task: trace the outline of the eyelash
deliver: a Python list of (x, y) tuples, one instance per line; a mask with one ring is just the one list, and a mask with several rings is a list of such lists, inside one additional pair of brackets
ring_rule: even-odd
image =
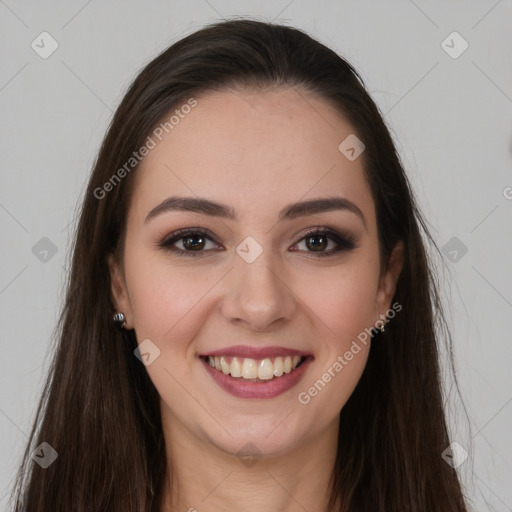
[[(338, 247), (328, 252), (305, 251), (311, 255), (306, 256), (315, 258), (320, 257), (329, 257), (343, 251), (349, 251), (357, 247), (355, 239), (353, 236), (347, 233), (339, 233), (329, 228), (315, 228), (307, 232), (295, 245), (309, 237), (324, 236), (333, 240), (338, 244)], [(182, 239), (186, 238), (191, 235), (202, 235), (215, 243), (220, 244), (208, 231), (201, 228), (185, 228), (174, 232), (165, 237), (158, 245), (164, 250), (173, 252), (180, 257), (196, 257), (194, 253), (206, 252), (204, 250), (196, 251), (188, 251), (174, 247), (173, 244)]]

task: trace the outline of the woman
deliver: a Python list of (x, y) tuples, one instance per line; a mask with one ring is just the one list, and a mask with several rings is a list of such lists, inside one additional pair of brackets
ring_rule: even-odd
[(211, 25), (173, 44), (139, 74), (118, 108), (102, 146), (86, 192), (78, 228), (57, 350), (16, 486), (16, 511), (226, 511), (233, 510), (298, 511), (467, 511), (457, 473), (440, 455), (450, 445), (442, 400), (435, 319), (443, 319), (433, 271), (426, 254), (421, 230), (432, 244), (386, 125), (356, 71), (342, 58), (298, 29), (248, 20), (233, 20)]

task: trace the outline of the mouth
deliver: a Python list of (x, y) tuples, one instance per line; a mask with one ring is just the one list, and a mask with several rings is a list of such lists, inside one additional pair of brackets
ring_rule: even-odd
[(297, 370), (310, 356), (289, 355), (257, 359), (242, 357), (222, 356), (217, 356), (208, 355), (199, 357), (218, 372), (236, 380), (257, 383), (263, 383), (278, 379)]
[(213, 353), (198, 355), (204, 368), (218, 386), (226, 392), (238, 398), (249, 399), (269, 399), (274, 398), (292, 389), (301, 379), (309, 366), (314, 360), (314, 355), (302, 353), (292, 349), (284, 349), (277, 347), (256, 350), (249, 347), (234, 347), (227, 350), (220, 350)]

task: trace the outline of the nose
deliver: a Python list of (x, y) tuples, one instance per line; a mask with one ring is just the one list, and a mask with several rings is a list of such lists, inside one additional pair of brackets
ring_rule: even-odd
[(246, 262), (240, 256), (235, 258), (233, 270), (227, 275), (227, 280), (224, 284), (225, 290), (221, 311), (225, 318), (230, 322), (245, 325), (249, 330), (265, 332), (276, 328), (278, 323), (285, 323), (292, 318), (296, 311), (297, 304), (295, 295), (293, 291), (293, 285), (281, 265), (277, 264), (270, 249), (266, 249), (256, 260), (251, 263)]

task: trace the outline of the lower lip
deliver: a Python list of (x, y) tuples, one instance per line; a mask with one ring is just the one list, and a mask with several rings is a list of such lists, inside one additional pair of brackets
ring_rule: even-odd
[(213, 367), (203, 357), (201, 360), (208, 372), (219, 386), (227, 392), (234, 396), (241, 398), (268, 399), (276, 397), (289, 390), (298, 383), (313, 359), (308, 356), (299, 367), (287, 374), (284, 374), (280, 377), (272, 379), (266, 382), (253, 382), (249, 380), (245, 381), (236, 379), (217, 370)]

